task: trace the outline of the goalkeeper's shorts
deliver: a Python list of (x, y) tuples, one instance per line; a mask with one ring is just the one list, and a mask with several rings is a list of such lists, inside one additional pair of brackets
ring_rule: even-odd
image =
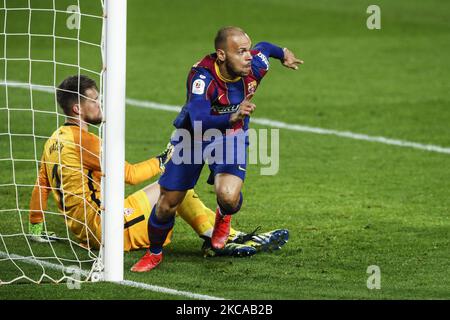
[[(134, 193), (125, 199), (124, 206), (124, 250), (127, 251), (140, 249), (149, 247), (148, 227), (147, 226), (152, 207), (145, 192), (141, 190)], [(172, 231), (170, 231), (164, 244), (164, 246), (171, 242)]]

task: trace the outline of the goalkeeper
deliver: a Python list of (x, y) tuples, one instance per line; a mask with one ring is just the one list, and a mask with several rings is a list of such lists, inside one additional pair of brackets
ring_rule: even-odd
[[(64, 215), (67, 226), (84, 247), (96, 249), (100, 248), (101, 236), (101, 220), (100, 181), (101, 177), (100, 154), (101, 141), (98, 136), (88, 131), (88, 125), (99, 125), (102, 121), (102, 114), (96, 82), (84, 75), (67, 77), (57, 88), (57, 101), (66, 116), (66, 122), (54, 132), (45, 143), (38, 178), (32, 193), (30, 205), (30, 233), (34, 239), (41, 240), (45, 238), (43, 231), (44, 213), (47, 208), (48, 194), (52, 193), (60, 212)], [(203, 249), (205, 254), (252, 255), (258, 250), (276, 249), (285, 243), (288, 237), (288, 230), (276, 230), (261, 235), (247, 234), (233, 230), (230, 234), (228, 245), (222, 250), (211, 250), (209, 244), (214, 224), (215, 214), (203, 204), (193, 190), (189, 191), (177, 211), (178, 215), (186, 221), (205, 242)], [(158, 183), (154, 183), (126, 198), (124, 204), (124, 251), (150, 247), (147, 226), (150, 213), (159, 196), (160, 191)], [(167, 149), (158, 156), (136, 164), (125, 163), (125, 182), (132, 185), (141, 183), (163, 172), (165, 163), (170, 159), (173, 148), (170, 144)], [(169, 236), (164, 245), (170, 243)]]

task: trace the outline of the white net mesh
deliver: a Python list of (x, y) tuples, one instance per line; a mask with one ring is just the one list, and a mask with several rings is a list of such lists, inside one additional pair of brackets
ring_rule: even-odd
[[(101, 267), (99, 250), (86, 249), (67, 227), (69, 219), (75, 219), (59, 209), (50, 192), (48, 206), (44, 213), (44, 232), (54, 231), (56, 235), (51, 242), (33, 242), (29, 233), (30, 198), (39, 172), (44, 144), (65, 121), (64, 115), (57, 103), (55, 88), (68, 76), (83, 74), (95, 80), (101, 94), (103, 87), (103, 76), (104, 2), (99, 0), (4, 0), (0, 5), (0, 107), (0, 285), (19, 281), (30, 281), (38, 283), (44, 281), (62, 282), (68, 279), (79, 281), (89, 281)], [(86, 181), (100, 191), (99, 182), (79, 169), (84, 196), (89, 193), (84, 187)], [(79, 223), (86, 225), (90, 203), (83, 200), (85, 216), (77, 218)], [(64, 185), (64, 169), (59, 158), (57, 174), (62, 186)], [(89, 131), (102, 137), (102, 125), (90, 127)], [(63, 201), (70, 191), (60, 189)]]

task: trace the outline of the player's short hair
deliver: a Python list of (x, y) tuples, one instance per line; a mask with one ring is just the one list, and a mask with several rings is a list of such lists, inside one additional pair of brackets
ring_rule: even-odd
[(57, 101), (59, 105), (63, 110), (65, 114), (70, 116), (72, 113), (72, 106), (80, 101), (81, 102), (85, 100), (86, 90), (90, 89), (94, 89), (98, 90), (96, 82), (90, 78), (84, 75), (76, 75), (68, 77), (61, 82), (57, 89)]
[(226, 48), (227, 41), (228, 37), (237, 34), (246, 34), (244, 30), (238, 27), (231, 26), (227, 26), (218, 30), (218, 31), (214, 40), (215, 50), (219, 49), (223, 49)]

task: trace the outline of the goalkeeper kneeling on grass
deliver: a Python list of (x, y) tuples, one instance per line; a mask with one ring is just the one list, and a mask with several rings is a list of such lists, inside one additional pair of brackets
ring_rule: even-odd
[[(54, 234), (44, 230), (44, 213), (47, 208), (48, 194), (52, 193), (60, 212), (64, 215), (67, 226), (84, 247), (99, 249), (101, 238), (101, 223), (100, 180), (101, 176), (100, 157), (100, 137), (88, 131), (88, 125), (99, 125), (102, 121), (102, 114), (96, 82), (84, 75), (67, 77), (57, 88), (57, 101), (66, 116), (66, 121), (45, 143), (40, 165), (39, 175), (32, 193), (30, 208), (30, 219), (29, 232), (32, 240), (43, 242), (58, 240)], [(226, 246), (219, 250), (211, 250), (210, 240), (214, 226), (215, 213), (203, 204), (194, 190), (189, 190), (177, 211), (177, 215), (187, 222), (204, 241), (202, 249), (205, 256), (223, 255), (242, 256), (249, 256), (259, 251), (268, 251), (278, 249), (287, 242), (289, 234), (287, 230), (280, 229), (256, 235), (256, 230), (249, 234), (232, 229)], [(148, 224), (150, 213), (159, 196), (160, 188), (156, 182), (125, 198), (124, 208), (124, 250), (129, 251), (149, 247)], [(173, 145), (169, 146), (158, 156), (136, 164), (125, 163), (125, 183), (134, 185), (145, 181), (165, 171), (164, 166), (170, 158), (173, 151)], [(170, 236), (165, 244), (170, 243)]]

